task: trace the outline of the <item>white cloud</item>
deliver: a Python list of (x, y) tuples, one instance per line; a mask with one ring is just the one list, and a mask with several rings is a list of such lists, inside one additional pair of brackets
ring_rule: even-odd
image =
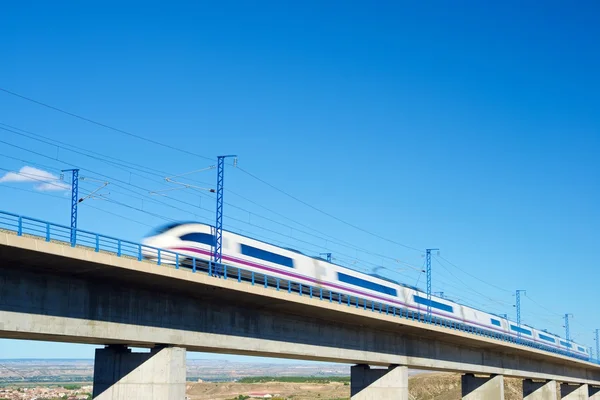
[(33, 182), (37, 184), (33, 187), (37, 190), (42, 191), (59, 191), (68, 190), (72, 187), (64, 182), (60, 181), (60, 178), (47, 171), (28, 166), (24, 166), (17, 172), (9, 172), (0, 178), (0, 183), (9, 182)]

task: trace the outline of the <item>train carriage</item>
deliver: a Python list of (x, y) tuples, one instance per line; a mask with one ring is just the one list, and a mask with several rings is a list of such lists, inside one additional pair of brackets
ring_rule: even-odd
[[(254, 279), (260, 284), (269, 279), (268, 285), (279, 284), (281, 288), (309, 294), (310, 287), (319, 288), (320, 294), (338, 302), (351, 303), (365, 308), (381, 304), (392, 307), (404, 315), (423, 319), (429, 304), (432, 316), (450, 326), (458, 327), (513, 341), (526, 341), (536, 347), (557, 351), (582, 359), (589, 359), (588, 349), (573, 342), (565, 340), (556, 335), (518, 324), (505, 318), (435, 296), (428, 300), (426, 293), (414, 287), (374, 274), (368, 274), (306, 255), (296, 250), (281, 247), (229, 231), (223, 231), (222, 263), (235, 268), (241, 279), (248, 281)], [(193, 222), (182, 222), (163, 225), (144, 238), (143, 243), (153, 248), (144, 248), (143, 257), (156, 260), (159, 256), (157, 248), (181, 254), (176, 258), (168, 252), (161, 255), (161, 262), (181, 265), (207, 271), (215, 243), (214, 228), (209, 225)]]

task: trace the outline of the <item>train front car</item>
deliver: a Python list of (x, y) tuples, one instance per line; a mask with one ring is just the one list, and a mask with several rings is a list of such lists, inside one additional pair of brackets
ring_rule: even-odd
[(199, 267), (206, 265), (211, 257), (212, 246), (214, 245), (214, 237), (210, 226), (193, 222), (176, 222), (161, 226), (149, 233), (143, 240), (142, 254), (143, 258), (157, 262), (173, 265), (177, 263), (181, 266), (191, 267), (195, 263), (191, 260), (196, 260)]

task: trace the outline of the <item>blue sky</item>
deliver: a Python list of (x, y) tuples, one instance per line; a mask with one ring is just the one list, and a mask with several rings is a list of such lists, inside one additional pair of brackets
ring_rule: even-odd
[[(150, 167), (173, 175), (207, 167), (218, 154), (238, 154), (241, 169), (226, 168), (225, 227), (312, 253), (332, 251), (336, 260), (366, 271), (383, 264), (385, 274), (424, 287), (423, 253), (399, 245), (420, 249), (439, 247), (443, 258), (434, 258), (433, 287), (453, 298), (493, 312), (514, 314), (514, 289), (527, 289), (522, 305), (524, 322), (563, 335), (561, 315), (572, 312), (571, 335), (585, 346), (593, 346), (592, 330), (599, 327), (595, 247), (600, 239), (598, 230), (600, 123), (597, 113), (600, 105), (600, 57), (595, 46), (600, 30), (594, 19), (600, 10), (597, 2), (578, 2), (577, 6), (559, 2), (529, 3), (435, 2), (425, 5), (403, 2), (306, 2), (291, 5), (284, 2), (156, 3), (104, 3), (104, 7), (65, 2), (51, 5), (41, 2), (5, 5), (0, 22), (1, 43), (0, 87), (108, 125), (203, 156), (199, 157), (133, 138), (0, 91), (0, 128), (0, 159), (0, 175), (30, 165), (58, 175), (63, 168), (81, 167), (82, 193), (89, 193), (108, 180), (108, 200), (90, 199), (80, 204), (79, 228), (136, 240), (168, 218), (214, 222), (214, 194), (192, 190), (171, 192), (168, 198), (152, 196), (148, 192), (167, 188), (161, 173), (149, 174), (139, 171)], [(68, 225), (69, 200), (63, 191), (36, 191), (32, 182), (0, 183), (0, 209)], [(0, 357), (93, 357), (93, 346), (0, 341)], [(315, 207), (388, 240), (365, 233), (302, 204), (249, 176), (245, 170)], [(191, 175), (197, 186), (214, 187), (214, 169)], [(17, 134), (9, 125), (47, 138), (45, 143)], [(108, 156), (136, 165), (110, 165), (97, 158)], [(94, 158), (68, 150), (72, 144), (81, 152), (96, 151)], [(331, 241), (352, 243), (342, 247)]]

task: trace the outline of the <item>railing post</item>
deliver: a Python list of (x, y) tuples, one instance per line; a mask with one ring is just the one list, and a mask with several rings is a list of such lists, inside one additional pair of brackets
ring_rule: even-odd
[(192, 270), (195, 274), (196, 270), (196, 260), (195, 256), (192, 260)]
[(157, 265), (161, 265), (161, 249), (158, 249)]
[(324, 289), (320, 288), (320, 300), (323, 300), (323, 290)]
[(212, 263), (213, 262), (209, 261), (208, 266), (208, 275), (211, 276), (212, 276)]
[(50, 240), (50, 223), (46, 223), (46, 242), (49, 242)]
[(142, 259), (142, 246), (140, 243), (138, 246), (138, 261), (141, 261)]
[(95, 252), (99, 252), (100, 243), (99, 242), (99, 236), (97, 233), (95, 236)]
[(279, 291), (280, 289), (280, 279), (278, 278), (276, 278), (276, 290)]
[(311, 299), (313, 296), (313, 288), (311, 285), (309, 288), (309, 293)]
[(251, 284), (254, 285), (255, 283), (255, 273), (253, 270), (251, 273)]
[(18, 236), (22, 236), (23, 230), (22, 218), (20, 215), (18, 218)]
[(301, 297), (303, 293), (303, 291), (302, 285), (300, 282), (299, 285), (299, 293)]
[(264, 283), (264, 287), (267, 288), (268, 288), (268, 276), (264, 274), (263, 273)]
[(242, 269), (238, 268), (238, 282), (241, 282), (241, 270)]
[(118, 246), (117, 253), (118, 257), (122, 256), (121, 255), (121, 240), (118, 240), (117, 243), (117, 248)]
[(223, 265), (223, 271), (224, 279), (227, 279), (227, 265)]
[(180, 254), (176, 253), (175, 262), (176, 260), (176, 269), (179, 269), (179, 255)]

